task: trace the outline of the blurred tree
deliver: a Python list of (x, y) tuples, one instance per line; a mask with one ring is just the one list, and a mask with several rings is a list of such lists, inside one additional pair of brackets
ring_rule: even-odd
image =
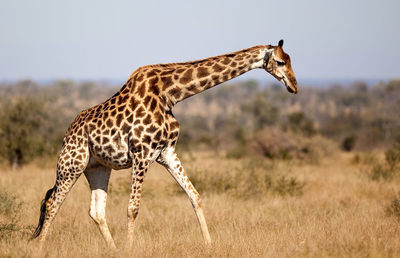
[(350, 113), (340, 112), (337, 116), (331, 117), (322, 123), (320, 128), (320, 132), (324, 135), (331, 138), (343, 138), (344, 136), (351, 135), (362, 128), (363, 124), (363, 117), (359, 113), (351, 112)]
[(259, 83), (255, 80), (248, 80), (244, 82), (243, 83), (243, 87), (248, 91), (252, 93), (257, 91), (259, 88)]
[(252, 119), (254, 128), (256, 130), (262, 129), (264, 126), (276, 124), (279, 116), (279, 112), (278, 108), (272, 105), (262, 96), (256, 96), (248, 101), (248, 102), (242, 105), (242, 110), (246, 116), (250, 115), (251, 117), (247, 119)]
[(386, 91), (391, 92), (396, 91), (400, 91), (400, 79), (396, 79), (394, 80), (390, 80), (386, 85)]
[(0, 156), (8, 161), (14, 168), (27, 162), (33, 158), (42, 154), (44, 150), (44, 135), (40, 134), (41, 123), (45, 120), (46, 114), (43, 101), (41, 101), (26, 97), (27, 98), (19, 98), (14, 101), (4, 101), (2, 105), (0, 116)]
[(306, 116), (304, 112), (300, 111), (299, 112), (295, 112), (288, 115), (288, 126), (291, 130), (295, 132), (299, 132), (307, 136), (311, 136), (316, 134), (316, 130), (314, 126), (314, 122), (310, 118)]
[(95, 93), (96, 95), (96, 84), (93, 82), (83, 82), (78, 89), (80, 97), (81, 97), (85, 99), (90, 99)]
[(357, 92), (362, 92), (364, 93), (368, 91), (368, 84), (367, 86), (366, 82), (362, 81), (355, 81), (351, 86), (352, 89)]
[(39, 86), (34, 82), (30, 80), (23, 80), (19, 81), (10, 87), (7, 88), (7, 95), (16, 96), (31, 96), (35, 94), (39, 91)]

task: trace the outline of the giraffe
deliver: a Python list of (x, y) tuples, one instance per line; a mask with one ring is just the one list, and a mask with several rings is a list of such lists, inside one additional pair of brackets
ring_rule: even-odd
[(131, 187), (127, 211), (128, 223), (128, 247), (133, 243), (134, 223), (138, 213), (143, 181), (150, 164), (155, 161), (164, 166), (186, 193), (194, 209), (205, 243), (212, 243), (208, 230), (202, 207), (200, 196), (186, 174), (174, 149), (179, 135), (179, 124), (172, 112), (172, 108), (180, 101), (256, 68), (264, 69), (285, 85), (289, 93), (297, 93), (297, 82), (291, 66), (290, 56), (283, 51), (283, 40), (280, 40), (277, 46), (267, 45), (260, 45), (234, 52), (201, 60), (179, 63), (149, 65), (141, 67), (134, 71), (120, 90), (106, 101), (89, 109), (81, 111), (66, 131), (56, 169), (56, 180), (54, 186), (48, 190), (41, 204), (39, 222), (33, 234), (33, 238), (39, 237), (39, 244), (41, 250), (51, 224), (67, 195), (81, 174), (85, 174), (91, 190), (91, 197), (89, 215), (97, 225), (105, 241), (110, 248), (116, 248), (106, 221), (105, 211), (109, 178), (112, 170), (131, 168)]

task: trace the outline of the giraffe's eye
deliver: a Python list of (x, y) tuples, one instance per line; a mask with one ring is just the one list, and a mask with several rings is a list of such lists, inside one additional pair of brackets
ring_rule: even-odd
[(285, 62), (280, 61), (276, 61), (277, 65), (280, 66), (284, 66), (285, 64)]

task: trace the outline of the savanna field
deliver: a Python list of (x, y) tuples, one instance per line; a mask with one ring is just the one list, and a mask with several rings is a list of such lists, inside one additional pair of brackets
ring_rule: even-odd
[[(239, 85), (226, 85), (190, 99), (177, 106), (175, 113), (181, 125), (181, 135), (178, 150), (187, 173), (201, 195), (203, 207), (213, 243), (209, 246), (204, 245), (197, 219), (186, 195), (163, 167), (153, 163), (145, 179), (143, 196), (136, 225), (135, 243), (131, 251), (125, 249), (127, 226), (126, 212), (129, 194), (130, 170), (112, 171), (106, 213), (107, 221), (117, 246), (117, 251), (108, 250), (95, 224), (89, 216), (90, 189), (83, 175), (68, 196), (51, 227), (43, 252), (44, 257), (302, 257), (400, 257), (400, 143), (398, 139), (400, 96), (398, 80), (371, 86), (359, 82), (346, 87), (336, 86), (325, 89), (303, 88), (296, 97), (275, 86), (261, 87), (252, 81)], [(57, 82), (52, 85), (42, 86), (27, 81), (14, 85), (1, 85), (0, 90), (5, 98), (1, 98), (0, 149), (2, 164), (0, 168), (0, 257), (30, 257), (36, 255), (37, 241), (29, 241), (38, 220), (40, 203), (47, 189), (54, 185), (57, 154), (63, 133), (77, 111), (100, 102), (111, 96), (115, 88), (89, 84), (80, 85), (72, 82)], [(92, 91), (96, 93), (96, 99), (91, 99)]]

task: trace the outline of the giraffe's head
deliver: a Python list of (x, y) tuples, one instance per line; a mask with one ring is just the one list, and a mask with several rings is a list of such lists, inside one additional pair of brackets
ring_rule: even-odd
[(278, 46), (272, 46), (268, 49), (264, 58), (264, 69), (273, 76), (286, 86), (287, 90), (291, 93), (297, 93), (298, 91), (296, 78), (291, 66), (290, 56), (284, 52), (282, 47), (283, 45), (283, 40), (279, 40)]

